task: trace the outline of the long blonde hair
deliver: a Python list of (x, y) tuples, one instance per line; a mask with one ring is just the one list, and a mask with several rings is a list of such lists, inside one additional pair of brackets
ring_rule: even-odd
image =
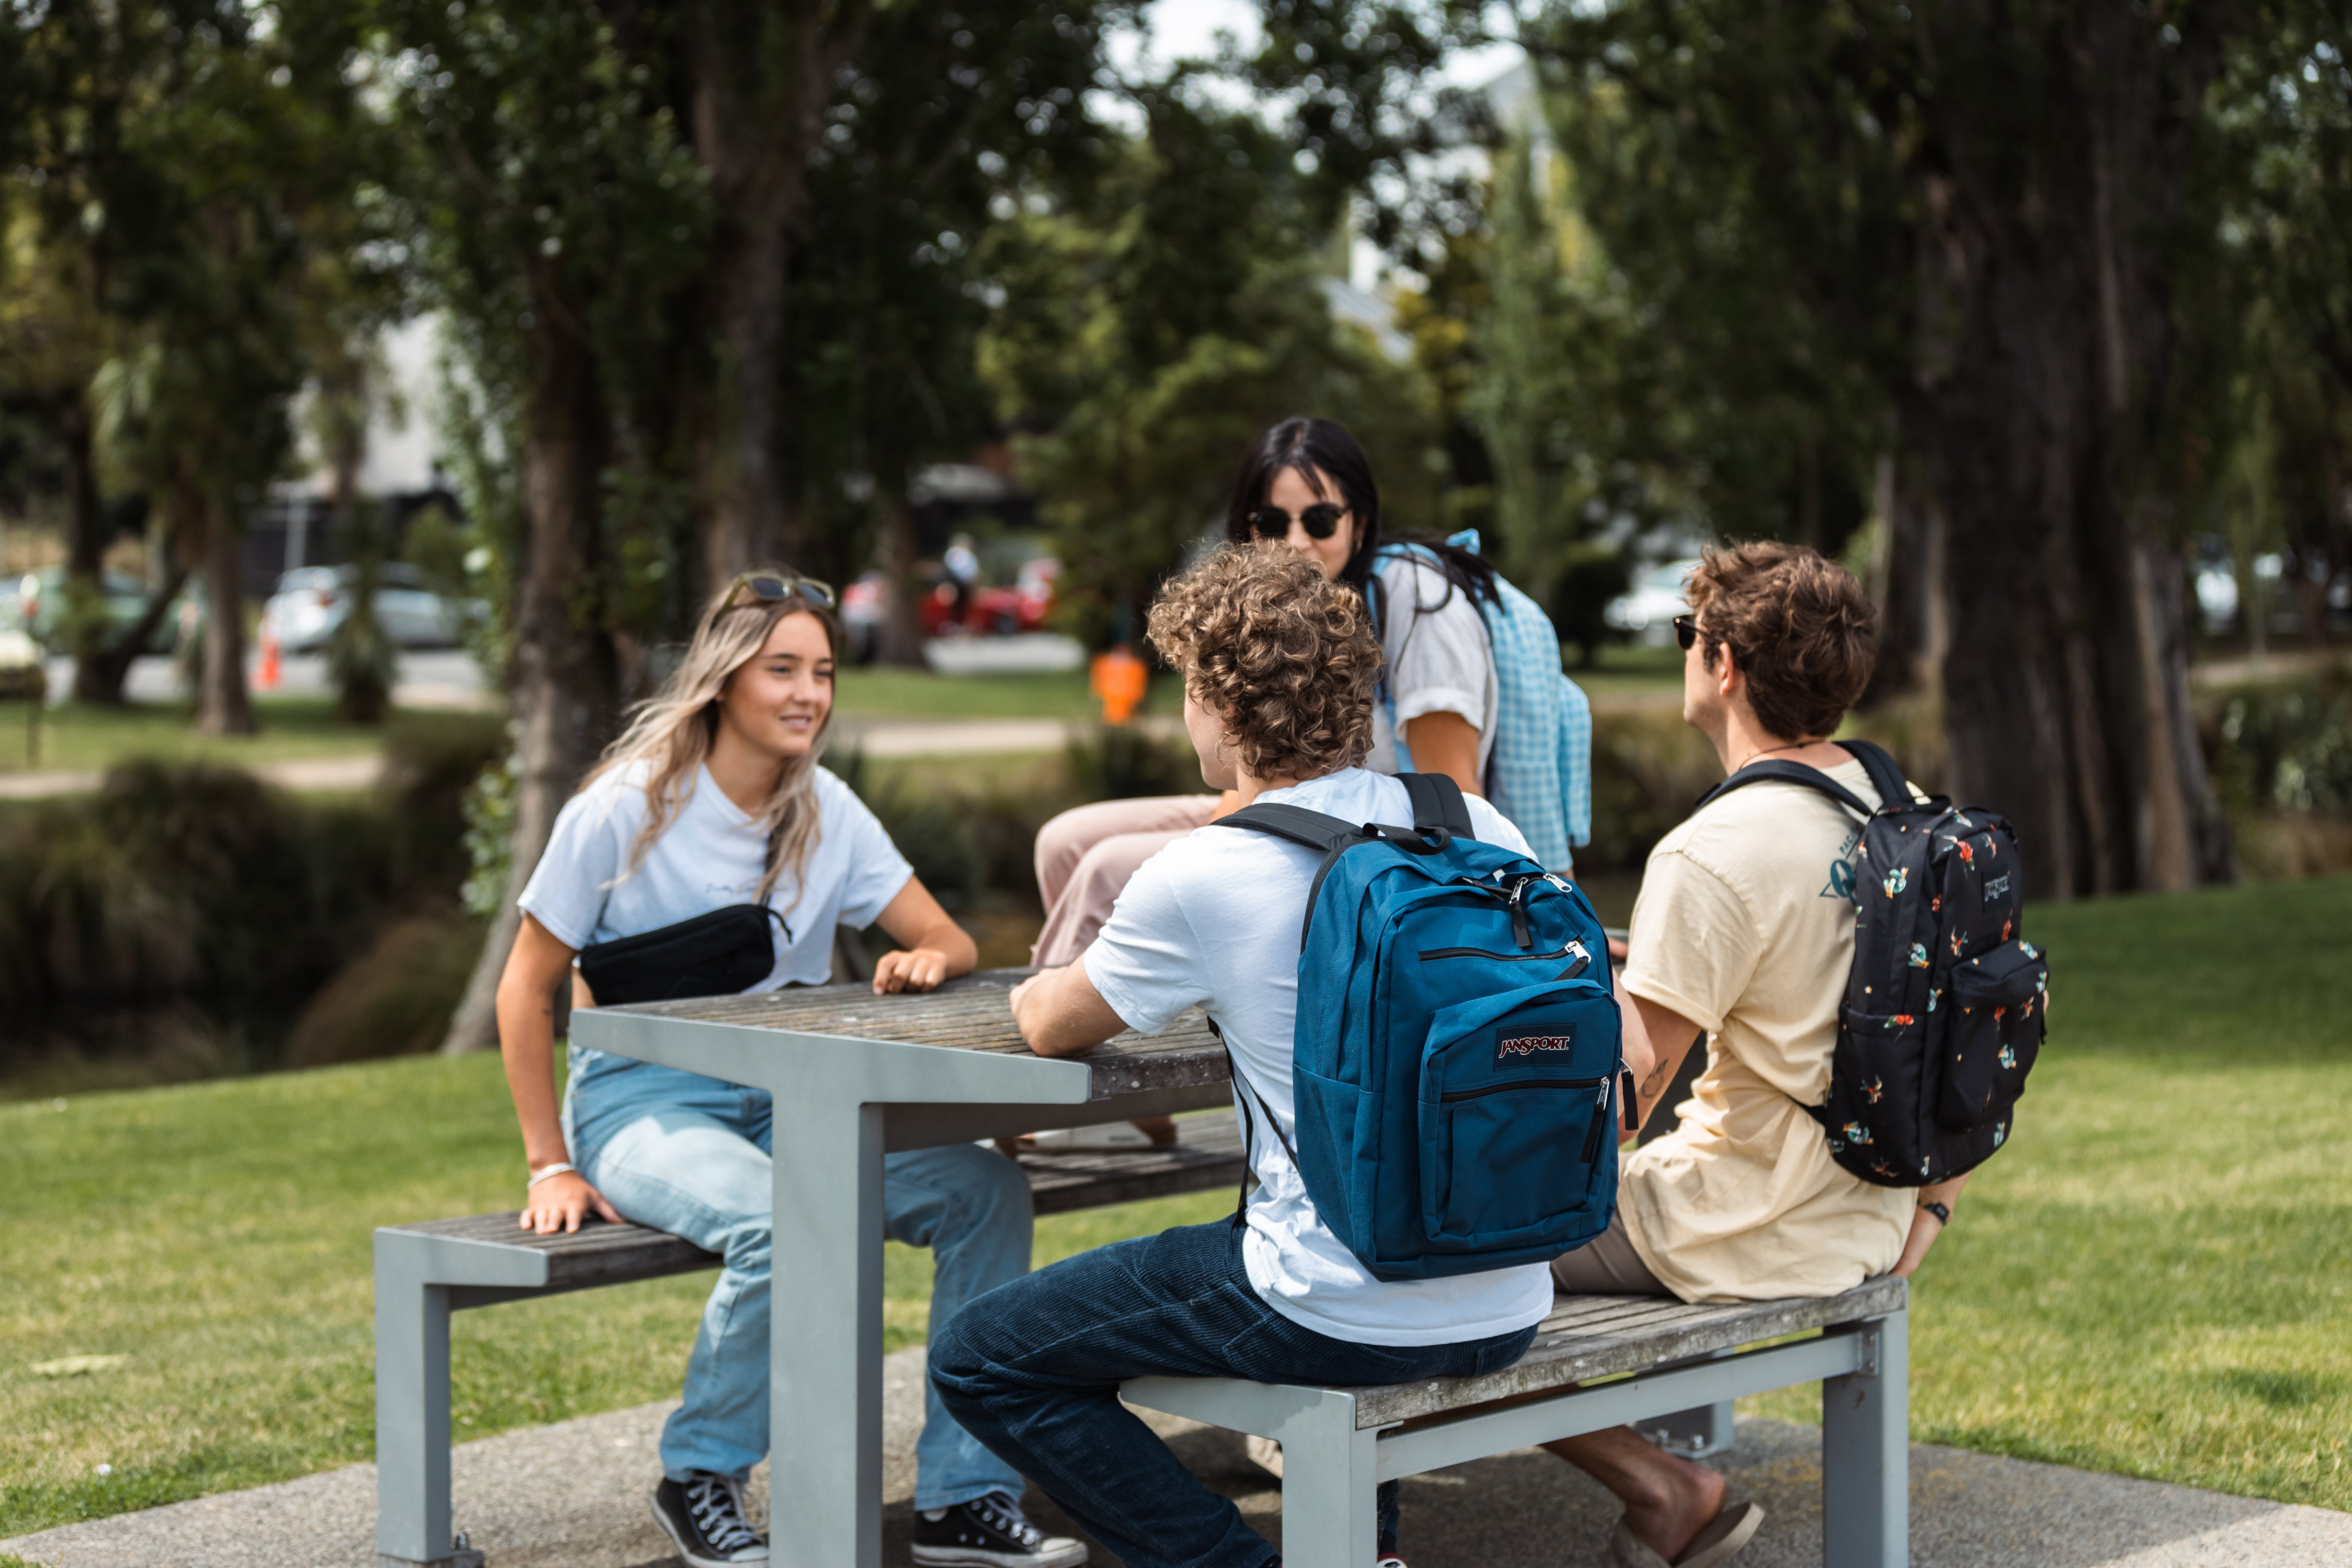
[[(716, 737), (721, 700), (730, 677), (760, 654), (776, 625), (789, 615), (810, 615), (824, 628), (829, 650), (838, 651), (838, 630), (832, 616), (795, 592), (778, 601), (748, 600), (728, 607), (732, 585), (714, 596), (700, 618), (684, 657), (657, 693), (632, 710), (625, 728), (583, 780), (583, 789), (604, 773), (641, 761), (652, 764), (644, 784), (649, 809), (630, 849), (625, 874), (633, 872), (691, 794)], [(832, 717), (830, 707), (806, 753), (783, 762), (773, 787), (757, 816), (767, 828), (766, 865), (755, 899), (765, 903), (787, 869), (797, 882), (822, 832), (813, 778)]]

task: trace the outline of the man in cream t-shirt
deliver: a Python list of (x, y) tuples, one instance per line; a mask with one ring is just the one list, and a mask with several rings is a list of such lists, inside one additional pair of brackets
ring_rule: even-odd
[[(1823, 795), (1800, 785), (1761, 783), (1720, 795), (1665, 837), (1651, 853), (1637, 900), (1622, 980), (1652, 1049), (1653, 1068), (1640, 1085), (1640, 1110), (1652, 1112), (1702, 1031), (1712, 1038), (1707, 1065), (1673, 1131), (1623, 1158), (1616, 1217), (1603, 1236), (1550, 1266), (1562, 1289), (1719, 1300), (1833, 1296), (1872, 1276), (1916, 1268), (1943, 1222), (1921, 1203), (1948, 1204), (1959, 1184), (1919, 1191), (1871, 1186), (1837, 1166), (1806, 1107), (1823, 1103), (1854, 942), (1853, 875), (1861, 823)], [(1829, 740), (1868, 680), (1874, 650), (1872, 608), (1851, 574), (1811, 550), (1771, 542), (1708, 549), (1687, 585), (1693, 613), (1675, 621), (1685, 658), (1684, 718), (1710, 740), (1727, 776), (1762, 758), (1793, 762), (1822, 771), (1868, 803), (1878, 798), (1862, 763)], [(1763, 1521), (1757, 1504), (1727, 1502), (1725, 1478), (1619, 1427), (1546, 1445), (1602, 1482), (1627, 1504), (1611, 1548), (1620, 1568), (1714, 1568), (1739, 1552)]]
[[(1854, 947), (1853, 868), (1861, 825), (1829, 798), (1797, 784), (1759, 784), (1725, 795), (1668, 834), (1649, 857), (1633, 917), (1623, 983), (1638, 1002), (1673, 1012), (1709, 1036), (1707, 1064), (1673, 1132), (1628, 1154), (1622, 1168), (1619, 1203), (1627, 1240), (1659, 1282), (1685, 1301), (1834, 1295), (1895, 1266), (1906, 1237), (1915, 1194), (1863, 1183), (1834, 1163), (1820, 1127), (1801, 1108), (1825, 1100), (1839, 1009)], [(1821, 770), (1874, 806), (1879, 803), (1862, 763), (1850, 759)]]

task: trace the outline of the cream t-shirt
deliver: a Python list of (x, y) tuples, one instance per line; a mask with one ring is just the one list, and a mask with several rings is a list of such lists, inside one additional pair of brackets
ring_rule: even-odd
[[(1710, 1035), (1709, 1059), (1674, 1131), (1624, 1157), (1618, 1202), (1631, 1244), (1660, 1281), (1686, 1301), (1831, 1296), (1891, 1268), (1901, 1255), (1916, 1194), (1864, 1183), (1833, 1163), (1821, 1127), (1801, 1108), (1826, 1099), (1837, 1020), (1855, 944), (1854, 868), (1861, 826), (1850, 811), (1804, 786), (1768, 782), (1729, 793), (1675, 827), (1651, 852), (1633, 918), (1624, 984), (1630, 992), (1698, 1023)], [(1863, 764), (1853, 761), (1823, 771), (1867, 803), (1878, 802)]]

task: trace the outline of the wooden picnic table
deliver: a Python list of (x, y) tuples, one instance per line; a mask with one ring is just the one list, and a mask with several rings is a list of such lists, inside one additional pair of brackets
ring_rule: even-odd
[(775, 1562), (814, 1568), (878, 1568), (880, 1553), (881, 1380), (883, 1281), (882, 1158), (887, 1152), (1212, 1107), (1231, 1102), (1225, 1051), (1196, 1010), (1156, 1038), (1125, 1033), (1079, 1059), (1044, 1059), (1031, 1052), (1015, 1029), (1006, 998), (1029, 970), (995, 970), (965, 976), (927, 994), (876, 996), (866, 986), (831, 986), (579, 1011), (572, 1021), (573, 1044), (769, 1090), (774, 1096), (771, 1446), (775, 1490), (794, 1497), (793, 1528), (771, 1539)]

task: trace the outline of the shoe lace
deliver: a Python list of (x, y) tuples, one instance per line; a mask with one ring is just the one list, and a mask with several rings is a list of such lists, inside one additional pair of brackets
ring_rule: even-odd
[(686, 1489), (687, 1502), (698, 1529), (713, 1549), (728, 1552), (760, 1542), (743, 1513), (736, 1490), (723, 1477), (704, 1474), (690, 1480)]
[(979, 1500), (972, 1506), (982, 1521), (1027, 1550), (1034, 1550), (1044, 1539), (1043, 1531), (1027, 1520), (1015, 1500), (1006, 1493), (995, 1491)]

